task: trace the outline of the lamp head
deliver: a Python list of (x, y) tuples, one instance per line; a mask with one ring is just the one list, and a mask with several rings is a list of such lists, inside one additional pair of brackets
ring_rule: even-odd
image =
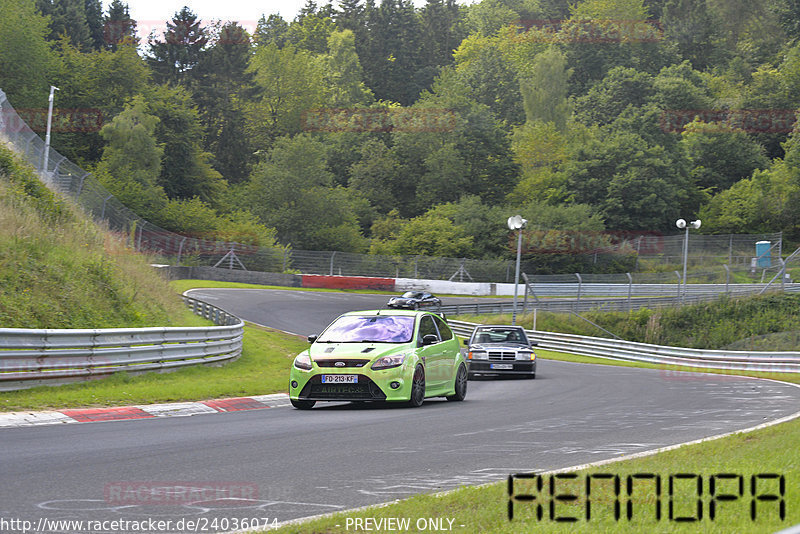
[(521, 229), (525, 227), (528, 221), (524, 219), (519, 215), (514, 215), (516, 216), (508, 217), (507, 224), (510, 230), (517, 230)]
[(685, 228), (687, 223), (686, 222), (684, 219), (678, 219), (676, 222), (676, 224), (677, 228), (682, 229), (684, 229)]

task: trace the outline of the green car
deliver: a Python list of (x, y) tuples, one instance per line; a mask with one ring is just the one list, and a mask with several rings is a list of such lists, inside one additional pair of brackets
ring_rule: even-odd
[(414, 407), (421, 406), (425, 398), (444, 397), (455, 402), (465, 399), (467, 386), (467, 366), (454, 333), (441, 317), (429, 312), (397, 310), (371, 310), (345, 313), (339, 317), (318, 336), (308, 336), (311, 346), (296, 357), (291, 369), (289, 394), (292, 405), (299, 409), (310, 409), (319, 401), (373, 401), (404, 402)]

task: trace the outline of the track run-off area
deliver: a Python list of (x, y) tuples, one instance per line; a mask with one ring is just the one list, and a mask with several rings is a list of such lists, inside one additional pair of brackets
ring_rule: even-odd
[[(800, 410), (800, 388), (779, 382), (724, 375), (685, 373), (540, 360), (536, 380), (486, 379), (469, 381), (467, 399), (462, 404), (430, 399), (421, 408), (343, 403), (319, 403), (312, 411), (299, 411), (288, 406), (187, 417), (172, 417), (97, 423), (0, 429), (0, 517), (28, 520), (147, 520), (176, 521), (246, 518), (280, 522), (474, 484), (501, 480), (514, 473), (550, 470), (620, 457), (748, 428), (789, 416)], [(318, 334), (333, 318), (346, 311), (385, 307), (387, 296), (347, 293), (242, 289), (193, 289), (189, 295), (220, 307), (248, 321), (300, 335)], [(197, 501), (170, 494), (177, 489), (207, 488)], [(122, 499), (119, 490), (137, 487), (144, 488), (138, 499)]]

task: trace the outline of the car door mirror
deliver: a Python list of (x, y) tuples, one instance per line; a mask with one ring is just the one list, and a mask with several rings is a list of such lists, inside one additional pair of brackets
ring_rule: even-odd
[(531, 341), (530, 344), (533, 347), (538, 346), (538, 342), (536, 341)]
[(307, 337), (309, 343), (313, 343), (317, 340), (318, 336), (319, 335), (311, 335)]
[(426, 334), (422, 339), (422, 345), (425, 346), (435, 344), (439, 341), (438, 337), (434, 334)]
[(469, 340), (465, 339), (462, 339), (463, 345), (468, 346), (469, 346)]

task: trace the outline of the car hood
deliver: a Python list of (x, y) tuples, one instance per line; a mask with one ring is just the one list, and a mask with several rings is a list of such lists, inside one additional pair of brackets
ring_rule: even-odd
[(524, 344), (516, 343), (478, 343), (469, 345), (470, 350), (534, 350), (529, 346)]
[(323, 360), (362, 359), (372, 359), (378, 357), (389, 355), (407, 350), (409, 345), (405, 343), (400, 344), (388, 343), (376, 343), (314, 343), (309, 349), (309, 356), (315, 361)]

